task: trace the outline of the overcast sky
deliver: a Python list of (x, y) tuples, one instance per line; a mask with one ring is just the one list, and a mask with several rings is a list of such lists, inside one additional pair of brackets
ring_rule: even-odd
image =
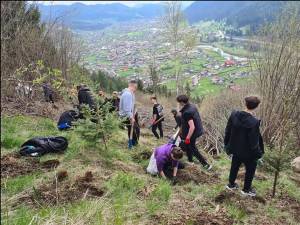
[[(138, 4), (151, 3), (158, 3), (163, 1), (38, 1), (38, 3), (40, 3), (48, 5), (54, 4), (55, 5), (70, 5), (74, 3), (80, 3), (78, 2), (89, 5), (98, 4), (106, 4), (117, 3), (121, 3), (128, 6), (134, 6)], [(192, 3), (194, 1), (185, 1), (184, 0), (183, 5), (186, 6)]]

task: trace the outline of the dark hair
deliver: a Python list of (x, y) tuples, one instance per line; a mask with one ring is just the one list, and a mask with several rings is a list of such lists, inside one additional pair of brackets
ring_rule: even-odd
[(245, 98), (245, 103), (247, 108), (251, 110), (257, 108), (260, 103), (260, 99), (258, 97), (254, 96), (249, 96)]
[(172, 109), (171, 112), (172, 113), (176, 113), (177, 115), (177, 110), (176, 109)]
[(180, 147), (174, 147), (171, 152), (171, 153), (175, 159), (179, 160), (180, 159), (183, 157), (183, 152)]
[(130, 79), (129, 84), (137, 84), (137, 81), (135, 80), (131, 80)]
[(181, 102), (186, 104), (186, 102), (187, 104), (189, 100), (188, 96), (184, 95), (179, 95), (178, 97), (177, 95), (177, 99), (176, 97), (177, 102), (181, 103)]
[(157, 97), (155, 96), (151, 96), (150, 99), (153, 100), (151, 99), (157, 100)]

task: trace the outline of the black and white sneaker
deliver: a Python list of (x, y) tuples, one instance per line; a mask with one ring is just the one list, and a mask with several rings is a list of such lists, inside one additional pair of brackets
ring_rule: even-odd
[(209, 171), (212, 169), (212, 165), (207, 164), (207, 165), (204, 166), (204, 170), (205, 168), (208, 172)]
[(256, 191), (254, 189), (246, 190), (243, 189), (241, 192), (242, 195), (247, 196), (255, 197), (256, 195)]
[(226, 185), (226, 189), (231, 190), (229, 191), (234, 191), (239, 189), (239, 187), (237, 183), (232, 184), (234, 185), (230, 184), (228, 184)]

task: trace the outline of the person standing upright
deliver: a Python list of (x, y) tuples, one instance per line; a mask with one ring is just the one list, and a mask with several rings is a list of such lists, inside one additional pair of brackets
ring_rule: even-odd
[(242, 163), (245, 165), (246, 171), (245, 175), (244, 186), (241, 192), (244, 195), (251, 196), (255, 196), (256, 194), (255, 190), (252, 187), (252, 181), (254, 177), (257, 165), (257, 161), (262, 157), (264, 153), (264, 149), (263, 140), (259, 129), (260, 125), (260, 121), (255, 116), (254, 110), (257, 108), (260, 103), (260, 99), (255, 96), (250, 96), (245, 98), (245, 104), (246, 108), (242, 111), (233, 111), (229, 117), (225, 131), (225, 136), (224, 141), (225, 149), (228, 155), (232, 155), (232, 159), (230, 172), (229, 179), (229, 184), (225, 187), (230, 190), (236, 190), (239, 188), (235, 181), (240, 167)]
[(130, 136), (132, 125), (135, 121), (134, 109), (135, 103), (135, 93), (137, 89), (137, 83), (135, 80), (131, 80), (128, 84), (128, 88), (124, 89), (121, 95), (119, 107), (119, 116), (123, 119), (125, 119), (125, 122), (124, 122), (128, 130), (128, 137), (130, 140)]
[(172, 109), (171, 112), (173, 114), (176, 124), (177, 125), (173, 128), (174, 132), (176, 129), (181, 127), (181, 116), (177, 111), (176, 109)]
[(184, 95), (181, 95), (177, 96), (177, 101), (182, 109), (180, 111), (182, 116), (181, 131), (180, 138), (185, 141), (181, 143), (182, 148), (186, 151), (188, 159), (189, 162), (193, 162), (193, 156), (195, 156), (203, 166), (205, 169), (209, 170), (213, 167), (212, 166), (208, 164), (207, 160), (202, 156), (196, 146), (196, 139), (201, 136), (204, 132), (201, 119), (198, 110), (195, 105), (189, 103), (189, 99), (188, 96)]
[[(153, 104), (152, 122), (152, 131), (155, 136), (157, 139), (162, 138), (163, 138), (163, 133), (162, 122), (164, 121), (163, 114), (163, 109), (162, 105), (158, 103), (157, 99), (154, 95), (152, 98), (151, 96), (151, 100)], [(160, 134), (159, 136), (156, 130), (159, 129)]]

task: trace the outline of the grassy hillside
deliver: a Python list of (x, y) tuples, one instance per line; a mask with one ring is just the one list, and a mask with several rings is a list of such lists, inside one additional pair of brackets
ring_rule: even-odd
[[(300, 196), (300, 189), (294, 182), (290, 180), (288, 174), (282, 174), (280, 181), (278, 195), (274, 200), (270, 198), (272, 181), (271, 176), (263, 167), (259, 168), (254, 184), (259, 195), (256, 199), (243, 198), (237, 193), (231, 193), (224, 191), (224, 186), (227, 182), (230, 161), (226, 155), (221, 155), (216, 159), (207, 156), (214, 166), (213, 172), (207, 173), (199, 165), (189, 166), (179, 173), (179, 184), (171, 186), (169, 182), (146, 174), (145, 171), (152, 149), (166, 141), (156, 141), (149, 132), (147, 128), (143, 128), (140, 145), (131, 151), (127, 149), (125, 131), (119, 131), (110, 139), (108, 151), (101, 150), (101, 146), (86, 147), (90, 146), (72, 131), (64, 132), (57, 131), (55, 121), (39, 117), (19, 116), (1, 116), (1, 224), (128, 224), (273, 224), (299, 224)], [(49, 135), (61, 135), (67, 137), (70, 145), (64, 154), (52, 154), (46, 155), (36, 160), (28, 158), (20, 158), (13, 154), (24, 141), (35, 136), (46, 136)], [(58, 168), (53, 168), (45, 166), (49, 160), (59, 160)], [(242, 186), (243, 172), (239, 176), (239, 182)]]

